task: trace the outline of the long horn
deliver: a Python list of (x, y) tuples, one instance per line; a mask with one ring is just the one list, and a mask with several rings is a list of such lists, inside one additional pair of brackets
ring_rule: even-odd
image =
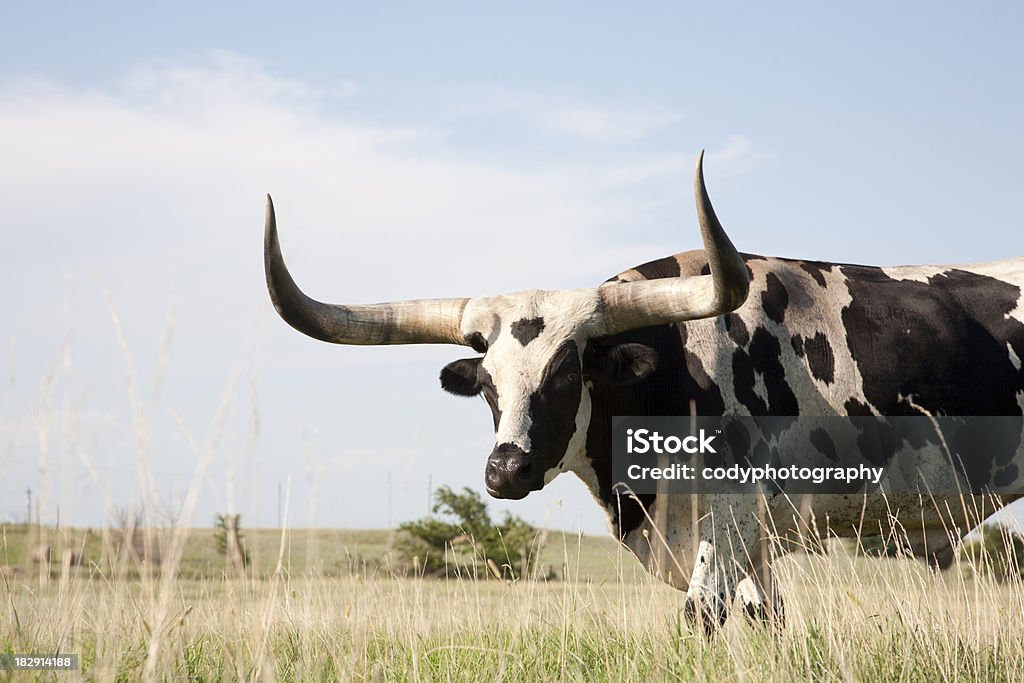
[(462, 314), (468, 298), (416, 300), (355, 306), (325, 304), (306, 296), (297, 286), (284, 263), (278, 238), (275, 213), (272, 201), (268, 194), (267, 200), (264, 248), (266, 280), (270, 296), (277, 311), (285, 321), (300, 332), (323, 341), (341, 344), (368, 345), (432, 343), (468, 344), (460, 329)]
[(706, 189), (702, 166), (704, 150), (697, 157), (695, 176), (695, 191), (698, 216), (705, 250), (708, 260), (711, 274), (681, 278), (658, 279), (605, 285), (598, 289), (605, 306), (604, 316), (608, 335), (642, 327), (712, 317), (733, 311), (745, 302), (749, 288), (749, 277), (746, 265), (723, 229), (714, 211)]

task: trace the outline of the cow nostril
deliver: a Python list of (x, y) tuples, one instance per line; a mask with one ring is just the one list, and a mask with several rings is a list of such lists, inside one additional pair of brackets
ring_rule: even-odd
[(532, 479), (533, 471), (533, 467), (532, 463), (525, 463), (516, 471), (516, 477), (519, 482), (530, 482)]

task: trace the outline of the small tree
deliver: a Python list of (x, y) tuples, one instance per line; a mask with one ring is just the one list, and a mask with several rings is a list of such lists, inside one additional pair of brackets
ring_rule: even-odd
[(244, 546), (244, 541), (240, 525), (240, 514), (217, 514), (215, 518), (215, 532), (214, 537), (219, 552), (224, 555), (228, 572), (236, 576), (244, 576), (245, 567), (249, 565), (251, 559), (249, 551)]
[(443, 519), (432, 516), (401, 524), (397, 550), (406, 561), (414, 563), (419, 572), (458, 571), (474, 577), (481, 573), (471, 571), (473, 567), (486, 567), (483, 573), (502, 578), (515, 578), (529, 574), (536, 563), (538, 551), (538, 530), (520, 518), (506, 513), (501, 524), (495, 524), (490, 518), (486, 504), (477, 492), (465, 487), (460, 494), (446, 486), (440, 486), (435, 494), (433, 513), (443, 515)]

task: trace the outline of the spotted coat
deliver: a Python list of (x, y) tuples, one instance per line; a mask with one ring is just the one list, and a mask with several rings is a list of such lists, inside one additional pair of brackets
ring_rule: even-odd
[[(969, 511), (993, 507), (991, 501), (951, 502), (946, 516), (944, 501), (895, 500), (872, 496), (819, 496), (797, 511), (792, 500), (780, 499), (761, 510), (752, 496), (616, 496), (611, 489), (610, 425), (612, 415), (979, 415), (1024, 416), (1024, 300), (1024, 258), (971, 266), (880, 268), (744, 255), (752, 278), (748, 302), (733, 313), (716, 318), (631, 331), (610, 342), (639, 342), (656, 348), (662, 360), (657, 371), (627, 391), (591, 387), (592, 406), (585, 456), (574, 464), (607, 511), (613, 532), (653, 571), (688, 594), (687, 604), (714, 622), (723, 620), (737, 588), (748, 612), (780, 610), (765, 551), (764, 528), (779, 534), (809, 530), (812, 518), (829, 521), (825, 534), (868, 536), (885, 531), (893, 509), (902, 510), (912, 550), (942, 567), (952, 562), (952, 540), (946, 529), (970, 530), (978, 521)], [(707, 272), (703, 252), (695, 251), (657, 260), (622, 273), (609, 282), (686, 276)], [(991, 470), (992, 481), (1008, 491), (1020, 490), (1021, 439), (1017, 434), (1015, 459), (1002, 463), (974, 463)], [(743, 547), (742, 558), (721, 549)], [(1003, 495), (1004, 504), (1019, 496)]]

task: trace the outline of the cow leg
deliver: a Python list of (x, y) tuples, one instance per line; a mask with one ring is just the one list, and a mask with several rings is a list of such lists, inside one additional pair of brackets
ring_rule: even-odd
[(776, 579), (773, 573), (767, 567), (767, 590), (762, 586), (764, 570), (748, 576), (741, 580), (737, 588), (737, 592), (746, 615), (752, 622), (781, 627), (784, 623), (784, 602)]
[(694, 565), (684, 605), (684, 612), (689, 621), (702, 625), (706, 633), (711, 634), (727, 619), (729, 607), (734, 601), (737, 586), (742, 578), (750, 575), (759, 558), (758, 544), (759, 528), (756, 517), (756, 510), (747, 509), (752, 497), (730, 496), (712, 505), (699, 524), (700, 538), (694, 561)]
[(694, 567), (684, 604), (684, 614), (689, 622), (701, 626), (709, 636), (727, 619), (729, 606), (732, 601), (735, 583), (730, 583), (726, 567), (722, 566), (714, 544), (707, 540), (701, 540), (695, 558)]

